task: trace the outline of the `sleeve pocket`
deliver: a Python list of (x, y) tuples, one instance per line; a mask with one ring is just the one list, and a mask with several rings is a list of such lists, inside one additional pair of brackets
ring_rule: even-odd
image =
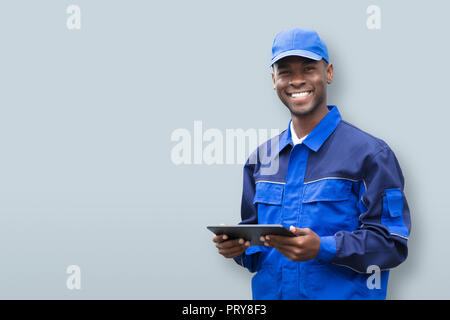
[(390, 234), (397, 235), (406, 238), (408, 237), (408, 229), (404, 223), (403, 216), (403, 194), (399, 188), (394, 188), (385, 190), (385, 195), (383, 198), (383, 203), (382, 224), (388, 227)]

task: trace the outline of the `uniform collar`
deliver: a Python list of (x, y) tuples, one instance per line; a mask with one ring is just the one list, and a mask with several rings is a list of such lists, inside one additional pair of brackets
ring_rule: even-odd
[[(315, 152), (317, 152), (325, 141), (331, 134), (334, 131), (342, 118), (336, 105), (328, 105), (329, 112), (325, 116), (307, 136), (302, 143), (308, 147)], [(289, 144), (293, 145), (292, 139), (290, 131), (290, 127), (291, 119), (289, 123), (288, 128), (281, 134), (279, 146), (279, 153)]]

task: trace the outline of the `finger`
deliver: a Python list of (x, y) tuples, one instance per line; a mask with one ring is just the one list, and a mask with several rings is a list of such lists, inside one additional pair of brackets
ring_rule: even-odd
[(228, 238), (228, 236), (224, 234), (220, 234), (222, 235), (216, 235), (213, 237), (213, 241), (217, 243), (219, 243), (227, 240)]
[(227, 249), (235, 247), (240, 247), (247, 246), (247, 248), (250, 244), (250, 241), (245, 241), (245, 240), (241, 238), (239, 239), (230, 240), (219, 243), (216, 244), (216, 247), (219, 248), (223, 248)]
[(290, 251), (292, 250), (288, 250), (280, 249), (282, 250), (278, 250), (281, 254), (287, 258), (292, 261), (298, 261), (298, 255), (295, 254), (297, 253)]
[(239, 247), (243, 246), (245, 242), (244, 239), (233, 239), (235, 240), (231, 240), (220, 242), (222, 243), (217, 243), (216, 246), (218, 248), (223, 248), (228, 249), (234, 247)]
[(308, 228), (297, 228), (291, 225), (289, 230), (293, 233), (299, 236), (311, 234), (310, 233), (311, 230)]
[(302, 254), (302, 250), (294, 246), (288, 245), (278, 245), (274, 246), (272, 245), (271, 247), (278, 251), (284, 256), (293, 261), (297, 261)]
[(235, 250), (240, 252), (239, 254), (246, 250), (251, 244), (250, 241), (245, 241), (242, 239), (238, 239), (236, 240), (232, 240), (218, 244), (215, 246), (219, 249), (219, 253), (223, 254), (224, 253), (229, 254), (227, 253), (232, 252)]
[(283, 253), (294, 253), (298, 251), (298, 250), (299, 249), (294, 246), (285, 244), (281, 244), (277, 243), (279, 244), (269, 244), (270, 247), (272, 247), (277, 250)]
[(245, 245), (241, 247), (235, 247), (228, 249), (219, 249), (219, 253), (226, 257), (234, 257), (239, 255), (243, 253), (246, 249)]
[[(263, 245), (274, 249), (279, 251), (279, 252), (285, 256), (290, 259), (292, 254), (293, 254), (294, 247), (290, 245), (286, 245), (286, 244), (280, 242), (268, 241), (266, 240)], [(271, 239), (272, 239), (272, 237), (268, 237)]]
[(280, 236), (272, 235), (266, 235), (265, 237), (265, 241), (272, 245), (288, 245), (294, 243), (293, 238), (291, 237)]
[[(285, 255), (288, 253), (294, 253), (298, 251), (298, 242), (294, 241), (292, 241), (292, 239), (288, 237), (278, 236), (272, 236), (268, 238), (271, 240), (266, 240), (264, 243), (265, 246), (271, 247), (283, 253), (287, 253), (283, 255)], [(284, 238), (288, 238), (289, 239), (284, 239)]]
[(272, 240), (268, 241), (266, 240), (264, 243), (265, 246), (273, 248), (279, 250), (287, 250), (290, 246), (281, 242), (273, 241)]

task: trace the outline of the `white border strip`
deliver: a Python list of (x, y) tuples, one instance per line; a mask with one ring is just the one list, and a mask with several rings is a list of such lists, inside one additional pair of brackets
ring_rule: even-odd
[[(353, 182), (357, 182), (362, 180), (357, 180), (348, 178), (338, 177), (326, 177), (324, 178), (323, 178), (311, 181), (305, 182), (304, 183), (304, 184), (308, 184), (323, 180), (331, 179), (335, 179), (348, 180)], [(363, 179), (362, 181), (364, 181)]]
[(254, 184), (258, 183), (263, 182), (275, 184), (280, 184), (284, 185), (287, 183), (283, 182), (270, 181), (264, 180), (259, 180), (254, 182), (256, 183)]
[(396, 236), (402, 238), (406, 240), (409, 240), (409, 238), (395, 233), (390, 233), (390, 235)]

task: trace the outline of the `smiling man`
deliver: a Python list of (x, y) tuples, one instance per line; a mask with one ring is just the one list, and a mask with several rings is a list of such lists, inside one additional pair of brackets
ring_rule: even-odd
[[(287, 129), (278, 136), (262, 144), (250, 156), (244, 167), (244, 180), (241, 212), (242, 224), (281, 224), (290, 229), (297, 237), (287, 237), (268, 235), (261, 238), (265, 246), (251, 246), (242, 239), (228, 239), (226, 235), (214, 236), (213, 240), (220, 254), (228, 258), (234, 258), (237, 263), (256, 273), (252, 280), (253, 299), (385, 299), (390, 269), (402, 263), (407, 257), (407, 242), (410, 231), (410, 217), (408, 205), (403, 192), (404, 180), (399, 164), (393, 152), (385, 142), (359, 129), (342, 119), (337, 106), (327, 104), (327, 85), (333, 81), (333, 66), (329, 61), (327, 47), (315, 31), (296, 28), (279, 33), (274, 40), (272, 50), (272, 81), (279, 98), (290, 111), (291, 119)], [(263, 170), (268, 160), (261, 161), (261, 155), (268, 155), (270, 160), (278, 162), (277, 172), (269, 174)]]
[(272, 77), (274, 87), (280, 99), (288, 108), (291, 114), (294, 128), (297, 136), (304, 137), (313, 129), (328, 112), (326, 101), (326, 85), (332, 82), (333, 72), (333, 66), (323, 59), (318, 61), (308, 58), (296, 56), (288, 56), (274, 63)]

